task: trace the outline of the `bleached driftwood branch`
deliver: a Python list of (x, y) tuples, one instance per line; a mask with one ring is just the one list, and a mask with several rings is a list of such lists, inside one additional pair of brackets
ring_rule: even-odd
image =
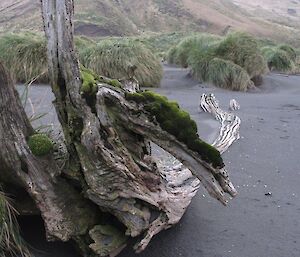
[[(220, 153), (224, 153), (234, 142), (240, 138), (239, 129), (240, 129), (241, 119), (237, 116), (232, 113), (227, 112), (221, 109), (217, 100), (213, 94), (202, 94), (200, 101), (200, 108), (205, 112), (211, 113), (221, 124), (219, 136), (217, 138), (212, 144), (214, 147), (220, 151)], [(232, 99), (230, 102), (230, 110), (237, 110), (241, 107), (236, 100)]]

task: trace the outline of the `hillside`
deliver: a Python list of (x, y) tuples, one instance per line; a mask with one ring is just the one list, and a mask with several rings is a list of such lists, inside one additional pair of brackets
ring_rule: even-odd
[[(300, 34), (298, 29), (300, 22), (300, 0), (289, 0), (277, 1), (270, 0), (266, 1), (224, 0), (100, 0), (75, 0), (75, 7), (76, 11), (75, 20), (75, 30), (77, 34), (83, 34), (89, 36), (110, 36), (137, 35), (147, 32), (196, 31), (200, 31), (211, 32), (220, 34), (225, 33), (230, 29), (236, 30), (237, 29), (247, 31), (258, 36), (271, 37), (280, 40), (284, 39), (288, 41), (293, 40), (296, 34)], [(39, 0), (1, 0), (0, 7), (0, 32), (26, 30), (41, 30), (42, 28), (39, 5)]]

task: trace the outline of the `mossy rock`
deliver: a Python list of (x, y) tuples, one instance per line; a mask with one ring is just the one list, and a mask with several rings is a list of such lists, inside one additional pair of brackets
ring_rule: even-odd
[(196, 152), (200, 155), (202, 159), (210, 163), (215, 167), (223, 167), (224, 165), (222, 158), (218, 150), (213, 147), (200, 139), (198, 135), (197, 126), (195, 121), (191, 119), (190, 114), (182, 110), (176, 102), (170, 101), (165, 97), (153, 92), (149, 91), (138, 93), (126, 93), (126, 99), (144, 105), (144, 109), (152, 116), (154, 116), (156, 120), (160, 125), (161, 128), (176, 137), (180, 141), (188, 146), (188, 148)]
[(53, 149), (53, 143), (51, 139), (45, 134), (35, 134), (31, 136), (30, 136), (28, 141), (28, 145), (32, 153), (37, 156), (44, 156), (50, 153)]

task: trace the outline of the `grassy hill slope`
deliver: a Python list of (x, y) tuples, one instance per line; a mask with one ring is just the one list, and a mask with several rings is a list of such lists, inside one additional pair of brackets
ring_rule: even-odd
[[(259, 6), (258, 1), (232, 0), (75, 0), (76, 15), (75, 16), (75, 30), (77, 34), (83, 34), (89, 36), (109, 36), (138, 35), (149, 32), (194, 31), (212, 32), (213, 33), (224, 34), (229, 30), (243, 30), (258, 36), (271, 37), (280, 40), (292, 41), (299, 32), (300, 17), (298, 14), (298, 6), (295, 2), (300, 2), (299, 0), (291, 0), (275, 1), (271, 0), (265, 1)], [(38, 31), (42, 29), (42, 24), (39, 6), (39, 0), (1, 0), (0, 7), (0, 32), (25, 30), (28, 29)]]

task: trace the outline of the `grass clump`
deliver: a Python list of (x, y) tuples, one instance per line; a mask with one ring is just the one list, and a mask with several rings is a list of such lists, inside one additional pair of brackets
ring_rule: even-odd
[(263, 56), (259, 46), (259, 42), (255, 38), (248, 34), (239, 32), (234, 32), (236, 33), (229, 34), (224, 40), (220, 42), (219, 46), (216, 49), (216, 57), (222, 58), (222, 59), (231, 61), (246, 70), (251, 79), (252, 77), (263, 75), (267, 70), (267, 64)]
[(219, 87), (235, 90), (245, 91), (254, 85), (254, 82), (261, 81), (259, 78), (268, 70), (266, 62), (259, 47), (259, 43), (256, 39), (249, 35), (244, 33), (233, 33), (222, 39), (219, 37), (207, 34), (203, 34), (187, 38), (177, 45), (169, 50), (169, 62), (181, 65), (183, 67), (190, 67), (192, 75), (203, 82), (207, 82), (212, 83)]
[(0, 187), (0, 256), (12, 256), (29, 257), (30, 254), (24, 243), (23, 239), (21, 238), (18, 224), (16, 218), (16, 210), (12, 206), (9, 201), (8, 197), (2, 192)]
[(275, 71), (290, 73), (291, 73), (296, 69), (297, 69), (296, 65), (297, 59), (297, 54), (296, 50), (292, 47), (288, 45), (280, 45), (278, 46), (266, 46), (261, 49), (262, 53), (267, 61), (270, 70)]
[(253, 83), (250, 78), (247, 72), (243, 68), (236, 64), (231, 61), (225, 60), (218, 58), (213, 58), (209, 63), (208, 69), (209, 71), (207, 75), (207, 81), (219, 87), (228, 88), (229, 86), (231, 90), (240, 91), (247, 91), (248, 87), (249, 89)]
[[(48, 83), (49, 81), (48, 71), (47, 52), (46, 40), (43, 36), (29, 32), (24, 33), (11, 33), (5, 34), (0, 37), (0, 59), (3, 64), (8, 68), (12, 78), (17, 82), (23, 83), (27, 83), (33, 80), (40, 83)], [(80, 37), (75, 37), (75, 47), (77, 51), (81, 51), (85, 49), (94, 44), (94, 41), (82, 36)]]
[(220, 40), (220, 37), (209, 34), (200, 34), (196, 35), (190, 36), (184, 39), (176, 46), (170, 49), (167, 59), (169, 63), (179, 65), (185, 68), (189, 67), (188, 59), (191, 55), (192, 53), (195, 49), (202, 50), (206, 49)]
[(176, 137), (180, 141), (187, 145), (189, 149), (199, 153), (202, 159), (210, 163), (215, 167), (223, 167), (224, 165), (222, 158), (218, 150), (213, 147), (200, 139), (198, 135), (197, 126), (194, 120), (192, 120), (189, 114), (181, 109), (177, 103), (173, 101), (170, 101), (165, 97), (153, 92), (149, 91), (138, 93), (129, 93), (125, 95), (127, 99), (144, 105), (144, 109), (149, 112), (151, 116), (155, 117), (156, 121), (160, 124), (161, 128)]
[(184, 38), (192, 34), (189, 32), (173, 32), (169, 33), (163, 33), (155, 34), (139, 37), (136, 39), (138, 40), (149, 47), (159, 58), (164, 59), (166, 58), (166, 53), (173, 45), (177, 44)]
[(268, 64), (271, 70), (282, 71), (282, 72), (289, 71), (293, 68), (293, 63), (289, 55), (286, 51), (278, 49), (276, 49), (276, 50), (268, 62)]
[(3, 64), (8, 68), (11, 75), (17, 82), (26, 82), (31, 80), (35, 78), (40, 82), (48, 82), (48, 71), (46, 42), (44, 38), (38, 35), (31, 33), (16, 34), (10, 33), (11, 34), (6, 34), (0, 37), (0, 58)]
[(32, 153), (37, 156), (44, 156), (50, 153), (53, 149), (53, 143), (51, 139), (45, 134), (35, 134), (31, 136), (30, 136), (28, 141), (28, 145)]
[(285, 51), (288, 55), (290, 59), (294, 62), (296, 61), (297, 57), (297, 53), (295, 49), (291, 46), (284, 44), (282, 46), (281, 44), (278, 48), (281, 50)]
[(277, 46), (266, 46), (262, 48), (262, 51), (266, 60), (267, 60), (268, 66), (271, 71), (275, 71), (287, 73), (292, 73), (296, 68), (297, 57), (297, 53), (295, 49), (288, 45), (281, 45)]
[(202, 82), (208, 82), (209, 74), (209, 64), (212, 59), (215, 58), (215, 51), (214, 47), (209, 49), (202, 50), (194, 49), (188, 60), (190, 68), (191, 68), (191, 72), (194, 77)]
[(107, 77), (118, 79), (131, 78), (130, 67), (135, 66), (137, 67), (134, 75), (139, 82), (141, 86), (145, 86), (149, 87), (154, 86), (159, 86), (162, 76), (162, 67), (159, 60), (156, 57), (149, 49), (139, 42), (127, 39), (119, 39), (115, 40), (104, 40), (99, 43), (80, 52), (80, 59), (82, 64), (96, 73), (101, 74)]

